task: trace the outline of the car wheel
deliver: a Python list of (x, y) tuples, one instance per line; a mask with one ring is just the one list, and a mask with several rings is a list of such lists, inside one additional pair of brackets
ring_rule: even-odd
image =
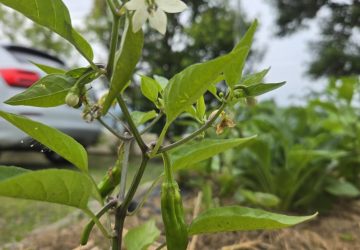
[(45, 154), (45, 155), (47, 159), (53, 163), (58, 165), (59, 164), (64, 164), (68, 162), (61, 156), (53, 151), (48, 151), (43, 153)]

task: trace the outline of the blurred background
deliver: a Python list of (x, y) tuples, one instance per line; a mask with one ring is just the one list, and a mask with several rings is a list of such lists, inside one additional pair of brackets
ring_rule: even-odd
[[(287, 81), (286, 85), (259, 98), (256, 103), (240, 104), (227, 112), (237, 124), (235, 128), (226, 130), (220, 137), (225, 138), (259, 135), (255, 143), (243, 150), (234, 149), (199, 165), (194, 172), (179, 173), (180, 183), (184, 190), (195, 190), (203, 193), (203, 204), (206, 208), (228, 203), (242, 204), (291, 213), (321, 211), (329, 217), (304, 229), (311, 233), (302, 239), (293, 232), (296, 244), (291, 247), (291, 243), (262, 238), (279, 249), (330, 249), (360, 249), (359, 228), (360, 215), (354, 211), (359, 208), (360, 140), (359, 104), (360, 48), (360, 2), (356, 0), (252, 0), (192, 0), (184, 1), (190, 8), (179, 15), (168, 15), (168, 29), (165, 37), (145, 27), (145, 45), (142, 59), (137, 72), (149, 75), (158, 75), (169, 78), (190, 64), (210, 59), (230, 51), (255, 18), (260, 23), (245, 71), (245, 76), (271, 67), (265, 82)], [(64, 68), (85, 65), (71, 45), (49, 31), (32, 23), (20, 15), (0, 5), (0, 44), (24, 47), (44, 52), (62, 62)], [(70, 11), (74, 25), (94, 45), (96, 62), (106, 62), (110, 33), (111, 16), (104, 0), (88, 0), (76, 1), (64, 0)], [(7, 215), (6, 219), (0, 219), (0, 245), (13, 241), (21, 241), (32, 229), (57, 220), (72, 211), (54, 208), (50, 213), (38, 203), (39, 218), (30, 221), (22, 217), (10, 226), (5, 226), (7, 220), (20, 213), (26, 214), (23, 204), (6, 198), (0, 207), (0, 214)], [(82, 143), (89, 148), (93, 173), (98, 180), (114, 159), (117, 141), (95, 124), (91, 126), (95, 139)], [(40, 147), (33, 153), (31, 140), (25, 147), (24, 157), (17, 157), (17, 153), (4, 151), (0, 159), (0, 164), (40, 168), (49, 167), (49, 163), (40, 154), (48, 151)], [(154, 108), (139, 92), (137, 78), (125, 95), (132, 109), (146, 111)], [(170, 134), (178, 138), (196, 128), (196, 123), (186, 118), (175, 125)], [(149, 179), (161, 172), (161, 166), (154, 161), (154, 171), (147, 174)], [(95, 96), (101, 95), (103, 88), (94, 87)], [(70, 167), (60, 159), (58, 167)], [(56, 155), (46, 157), (56, 164)], [(234, 238), (229, 237), (225, 244), (234, 243)], [(122, 114), (117, 110), (112, 110), (115, 117)], [(205, 100), (211, 107), (212, 101), (210, 96)], [(160, 127), (156, 127), (150, 132), (157, 133)], [(211, 130), (210, 137), (219, 137)], [(5, 131), (5, 126), (0, 124), (0, 130)], [(10, 212), (15, 205), (17, 213)], [(116, 124), (110, 116), (109, 123)], [(151, 141), (153, 135), (147, 135)], [(298, 248), (302, 244), (308, 247)], [(184, 124), (191, 125), (185, 129)]]

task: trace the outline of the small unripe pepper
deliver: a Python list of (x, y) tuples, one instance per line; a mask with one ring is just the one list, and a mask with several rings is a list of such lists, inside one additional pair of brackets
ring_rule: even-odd
[(161, 194), (161, 211), (164, 225), (165, 229), (167, 249), (170, 250), (186, 250), (188, 243), (188, 235), (187, 226), (185, 222), (182, 200), (178, 184), (174, 179), (171, 168), (169, 159), (167, 153), (162, 153), (165, 169), (165, 174), (164, 181), (162, 185)]
[(120, 144), (118, 151), (118, 158), (113, 168), (110, 169), (97, 186), (101, 196), (103, 198), (111, 194), (118, 184), (119, 184), (121, 176), (122, 164), (123, 159), (124, 155), (124, 145)]

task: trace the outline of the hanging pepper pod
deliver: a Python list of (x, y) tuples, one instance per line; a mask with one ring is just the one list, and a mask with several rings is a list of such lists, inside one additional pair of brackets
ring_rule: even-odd
[(112, 193), (116, 186), (119, 184), (121, 176), (122, 164), (123, 159), (124, 155), (124, 145), (122, 142), (118, 150), (118, 158), (113, 168), (112, 167), (99, 183), (97, 186), (100, 194), (102, 198), (104, 198)]
[(170, 250), (186, 250), (188, 243), (188, 235), (187, 226), (185, 222), (182, 200), (178, 184), (174, 179), (168, 156), (166, 153), (162, 153), (164, 164), (165, 170), (165, 174), (164, 181), (162, 185), (161, 194), (161, 211), (164, 225), (165, 229), (167, 249)]

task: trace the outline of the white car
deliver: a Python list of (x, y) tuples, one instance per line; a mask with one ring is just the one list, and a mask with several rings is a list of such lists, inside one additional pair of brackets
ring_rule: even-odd
[[(2, 103), (11, 97), (21, 92), (46, 74), (31, 63), (34, 62), (60, 68), (66, 68), (65, 64), (57, 58), (41, 51), (34, 49), (20, 46), (8, 45), (0, 45), (0, 110), (25, 116), (58, 129), (74, 138), (85, 147), (95, 143), (100, 135), (101, 127), (97, 122), (87, 123), (81, 118), (81, 110), (74, 109), (64, 105), (52, 108), (41, 108), (26, 106), (12, 106)], [(35, 142), (24, 133), (0, 117), (0, 152), (6, 150), (35, 150), (42, 151), (48, 159), (54, 162), (61, 162), (62, 158), (52, 151), (44, 149), (42, 146)]]

